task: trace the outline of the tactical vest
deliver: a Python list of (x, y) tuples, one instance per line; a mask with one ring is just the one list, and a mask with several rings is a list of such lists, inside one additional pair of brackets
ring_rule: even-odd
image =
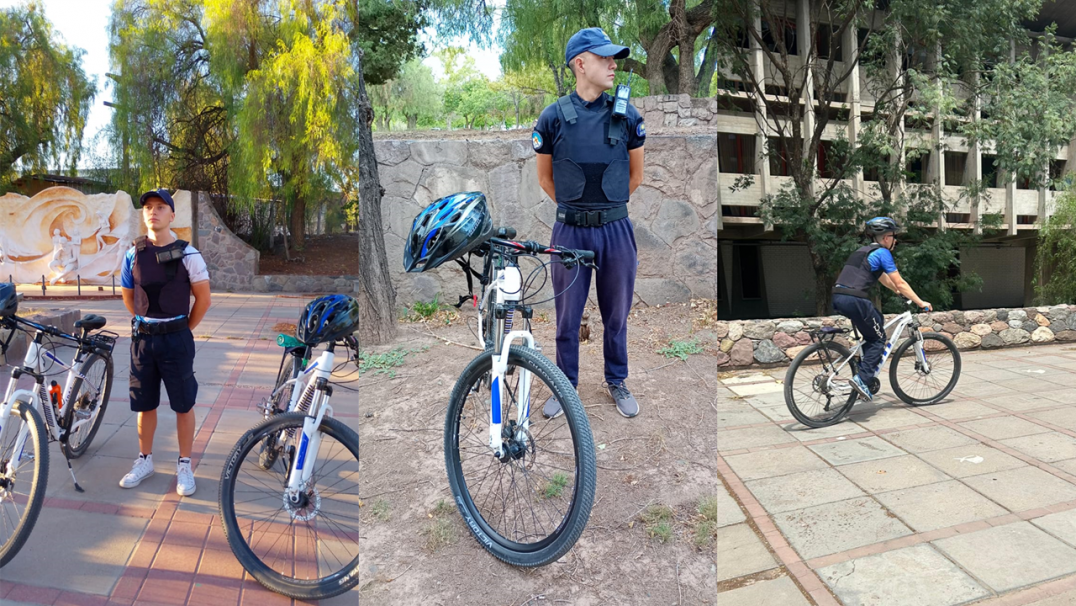
[(191, 286), (188, 272), (181, 257), (163, 264), (158, 262), (157, 254), (174, 250), (184, 251), (188, 243), (180, 239), (166, 246), (158, 247), (149, 242), (145, 235), (134, 240), (135, 254), (132, 269), (134, 285), (134, 308), (137, 315), (147, 318), (165, 319), (188, 315), (190, 310)]
[(872, 271), (867, 257), (874, 251), (883, 248), (880, 244), (874, 243), (860, 248), (851, 254), (838, 277), (837, 284), (833, 289), (833, 294), (844, 294), (867, 299), (871, 298), (868, 291), (875, 285), (883, 272), (882, 268)]
[(612, 117), (612, 100), (603, 94), (607, 105), (600, 110), (605, 114), (603, 132), (598, 134), (578, 123), (578, 114), (569, 94), (558, 99), (557, 106), (562, 136), (553, 147), (552, 163), (556, 202), (562, 204), (577, 201), (583, 197), (588, 175), (579, 162), (591, 165), (606, 165), (603, 173), (589, 175), (592, 180), (600, 178), (601, 188), (609, 202), (614, 204), (627, 202), (629, 198), (630, 165), (625, 132), (625, 119)]

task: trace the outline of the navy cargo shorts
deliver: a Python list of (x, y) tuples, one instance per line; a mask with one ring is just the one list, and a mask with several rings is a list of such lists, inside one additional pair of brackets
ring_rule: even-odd
[(132, 340), (129, 391), (131, 410), (135, 412), (155, 411), (160, 404), (161, 386), (162, 381), (167, 391), (171, 409), (179, 414), (189, 412), (194, 406), (198, 388), (193, 369), (195, 346), (192, 332), (188, 328), (171, 333), (154, 335), (142, 334)]

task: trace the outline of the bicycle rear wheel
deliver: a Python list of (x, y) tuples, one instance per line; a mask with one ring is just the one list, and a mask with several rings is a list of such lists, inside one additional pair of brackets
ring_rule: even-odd
[[(574, 545), (589, 520), (596, 484), (596, 458), (589, 424), (577, 393), (559, 369), (533, 349), (513, 345), (509, 351), (508, 371), (504, 378), (506, 399), (502, 404), (502, 446), (507, 454), (497, 459), (489, 446), (492, 395), (491, 376), (494, 351), (488, 350), (476, 357), (465, 369), (453, 390), (446, 417), (444, 443), (446, 467), (452, 493), (459, 510), (475, 539), (498, 559), (516, 566), (533, 567), (555, 562)], [(551, 420), (529, 414), (553, 395), (561, 403), (563, 414)], [(530, 393), (522, 418), (518, 418), (517, 405), (525, 373), (530, 375)], [(529, 431), (522, 426), (529, 417)]]
[(858, 395), (848, 384), (854, 375), (854, 366), (851, 362), (838, 370), (837, 365), (851, 355), (847, 347), (832, 341), (822, 341), (808, 346), (797, 355), (786, 372), (784, 391), (785, 402), (790, 412), (796, 420), (808, 427), (819, 428), (837, 423), (850, 411)]
[[(227, 458), (220, 482), (219, 509), (225, 536), (236, 558), (253, 577), (270, 590), (296, 599), (309, 600), (327, 599), (352, 589), (358, 582), (358, 542), (359, 520), (358, 480), (358, 437), (352, 429), (335, 419), (324, 418), (320, 427), (321, 441), (311, 481), (301, 492), (297, 502), (292, 502), (285, 493), (292, 460), (300, 450), (304, 415), (300, 413), (281, 413), (257, 425), (242, 436)], [(267, 471), (261, 467), (256, 446), (270, 435), (287, 435), (283, 432), (294, 433), (295, 437), (283, 443), (281, 455)]]
[(79, 371), (86, 379), (76, 379), (72, 387), (72, 395), (65, 404), (63, 428), (72, 427), (74, 423), (78, 422), (80, 413), (94, 415), (92, 422), (80, 426), (77, 431), (67, 436), (66, 442), (62, 442), (61, 446), (68, 459), (75, 459), (84, 454), (95, 436), (102, 422), (109, 398), (112, 384), (113, 372), (113, 363), (110, 357), (93, 354), (81, 365)]
[(917, 339), (913, 338), (906, 340), (895, 349), (890, 366), (890, 381), (895, 394), (908, 405), (919, 406), (936, 403), (945, 397), (954, 389), (959, 378), (961, 363), (959, 351), (951, 339), (939, 333), (928, 332), (922, 334), (922, 353), (927, 363), (925, 366), (917, 354)]
[[(0, 438), (0, 568), (6, 565), (19, 551), (31, 533), (41, 510), (47, 487), (49, 454), (44, 424), (38, 411), (25, 401), (17, 401), (12, 409), (10, 418), (5, 420)], [(21, 460), (15, 469), (9, 469), (9, 463), (15, 455), (14, 448), (23, 423), (27, 426), (29, 431), (23, 447)]]

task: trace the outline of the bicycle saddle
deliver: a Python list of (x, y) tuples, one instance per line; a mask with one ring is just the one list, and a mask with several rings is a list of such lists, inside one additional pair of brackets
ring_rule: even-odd
[(99, 329), (105, 326), (107, 321), (104, 317), (94, 314), (90, 314), (75, 322), (74, 327), (77, 329), (81, 329), (87, 331), (87, 332)]
[(841, 334), (848, 333), (849, 329), (845, 328), (831, 327), (822, 327), (820, 331), (823, 334)]

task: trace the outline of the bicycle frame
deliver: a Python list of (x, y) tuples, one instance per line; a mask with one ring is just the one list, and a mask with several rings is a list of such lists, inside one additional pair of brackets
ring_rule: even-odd
[[(885, 364), (893, 348), (901, 337), (904, 331), (912, 321), (912, 315), (910, 311), (906, 311), (884, 324), (883, 330), (888, 330), (892, 326), (896, 326), (886, 343), (883, 353), (876, 372)], [(917, 345), (913, 347), (918, 361), (928, 373), (931, 368), (920, 344), (922, 340), (919, 331), (912, 331), (912, 338), (917, 341)], [(861, 338), (853, 346), (849, 355), (836, 366), (834, 374), (838, 374), (855, 356), (863, 348), (864, 342)]]

